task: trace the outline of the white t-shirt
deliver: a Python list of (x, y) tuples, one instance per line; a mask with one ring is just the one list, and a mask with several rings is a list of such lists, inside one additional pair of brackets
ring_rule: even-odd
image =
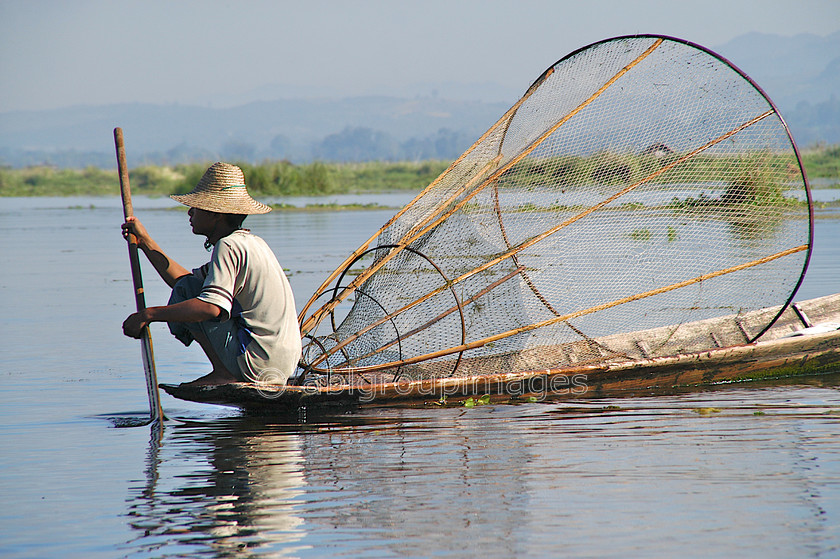
[(193, 271), (204, 283), (198, 299), (214, 304), (222, 310), (219, 320), (227, 320), (239, 311), (241, 320), (251, 340), (245, 347), (245, 352), (236, 359), (246, 380), (282, 382), (293, 374), (299, 362), (301, 354), (301, 339), (293, 295), (287, 279), (275, 255), (263, 239), (245, 230), (238, 230), (217, 241), (210, 262)]

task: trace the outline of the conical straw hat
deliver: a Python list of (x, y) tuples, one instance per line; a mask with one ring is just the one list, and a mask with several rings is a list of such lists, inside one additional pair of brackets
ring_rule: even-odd
[(239, 167), (226, 163), (218, 162), (209, 167), (192, 191), (183, 195), (171, 195), (172, 199), (187, 206), (218, 213), (246, 215), (267, 213), (271, 211), (270, 207), (255, 200), (248, 194), (243, 173)]

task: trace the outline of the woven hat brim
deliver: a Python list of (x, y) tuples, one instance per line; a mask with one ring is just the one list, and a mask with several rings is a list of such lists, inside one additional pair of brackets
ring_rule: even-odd
[(182, 195), (171, 195), (170, 198), (186, 206), (200, 209), (217, 213), (234, 214), (243, 215), (264, 214), (271, 211), (271, 207), (256, 201), (247, 194), (234, 199), (219, 197), (207, 192), (192, 192)]

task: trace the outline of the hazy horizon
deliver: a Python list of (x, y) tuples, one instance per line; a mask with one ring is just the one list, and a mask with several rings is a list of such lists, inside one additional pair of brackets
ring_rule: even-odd
[(824, 36), (840, 30), (840, 2), (829, 0), (801, 0), (795, 3), (779, 0), (713, 0), (697, 5), (657, 0), (604, 0), (587, 3), (540, 0), (516, 2), (466, 0), (411, 2), (362, 1), (358, 2), (314, 1), (309, 3), (258, 1), (230, 4), (216, 0), (204, 2), (129, 1), (84, 0), (75, 2), (40, 0), (21, 2), (2, 0), (0, 4), (0, 112), (122, 103), (197, 104), (208, 106), (242, 98), (257, 91), (297, 90), (311, 96), (315, 92), (345, 96), (387, 94), (411, 90), (421, 84), (485, 84), (488, 95), (504, 96), (509, 89), (520, 92), (551, 63), (575, 49), (610, 36), (655, 32), (678, 37), (712, 48), (751, 32), (791, 36), (804, 33)]

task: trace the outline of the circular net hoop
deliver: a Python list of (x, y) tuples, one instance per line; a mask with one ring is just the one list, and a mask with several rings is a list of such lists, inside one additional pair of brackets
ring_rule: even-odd
[[(575, 51), (549, 68), (513, 107), (437, 179), (387, 223), (337, 270), (301, 312), (305, 369), (376, 381), (376, 374), (415, 379), (488, 374), (672, 355), (753, 341), (766, 330), (790, 302), (808, 266), (812, 234), (810, 192), (794, 142), (783, 119), (761, 89), (728, 61), (697, 45), (660, 35), (611, 38)], [(337, 308), (353, 305), (339, 318)]]

